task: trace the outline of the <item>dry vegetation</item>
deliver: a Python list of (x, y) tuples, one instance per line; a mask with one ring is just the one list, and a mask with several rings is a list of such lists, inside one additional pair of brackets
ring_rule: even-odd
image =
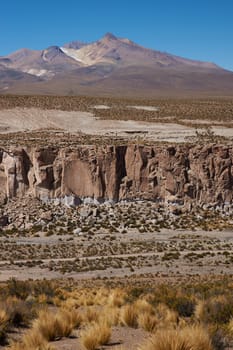
[[(232, 278), (193, 279), (188, 281), (183, 280), (161, 284), (152, 279), (143, 280), (139, 278), (130, 281), (113, 279), (105, 282), (99, 280), (81, 282), (78, 287), (72, 280), (52, 282), (47, 281), (37, 282), (20, 282), (12, 279), (0, 288), (1, 300), (7, 295), (7, 305), (22, 305), (12, 317), (12, 309), (1, 304), (0, 311), (1, 336), (0, 341), (10, 350), (42, 350), (63, 349), (61, 345), (64, 341), (68, 349), (75, 350), (82, 349), (93, 350), (102, 348), (107, 344), (109, 349), (119, 349), (119, 345), (123, 349), (154, 350), (219, 350), (228, 349), (233, 340), (232, 322), (233, 318)], [(121, 334), (131, 335), (131, 331), (135, 338), (129, 345), (127, 336), (122, 338)]]
[(0, 147), (5, 150), (9, 149), (12, 146), (18, 145), (25, 147), (48, 147), (48, 139), (49, 141), (49, 147), (56, 147), (59, 143), (59, 147), (68, 147), (72, 150), (78, 145), (121, 145), (129, 143), (125, 138), (118, 137), (96, 136), (84, 134), (80, 132), (73, 134), (67, 132), (56, 130), (40, 130), (38, 131), (21, 132), (7, 133), (1, 134)]
[[(98, 105), (106, 105), (112, 108), (107, 109), (99, 109), (95, 110), (95, 114), (99, 117), (105, 119), (141, 120), (169, 122), (173, 120), (182, 122), (184, 118), (203, 120), (203, 119), (210, 120), (214, 123), (216, 121), (232, 123), (233, 105), (233, 100), (229, 98), (225, 98), (181, 99), (177, 98), (148, 100), (144, 99), (131, 99), (99, 97), (88, 97), (82, 96), (78, 97), (70, 96), (38, 96), (0, 95), (0, 109), (6, 109), (18, 107), (29, 108), (54, 109), (68, 111), (93, 111), (93, 106)], [(136, 105), (142, 105), (156, 107), (159, 111), (151, 111), (132, 109), (128, 107)]]
[(16, 273), (25, 279), (25, 273), (31, 273), (31, 278), (40, 278), (41, 274), (50, 278), (63, 275), (67, 277), (81, 278), (92, 275), (104, 278), (109, 275), (116, 276), (127, 276), (135, 274), (151, 273), (159, 275), (202, 274), (210, 273), (215, 274), (230, 274), (233, 266), (233, 239), (231, 234), (233, 215), (232, 209), (225, 211), (218, 208), (210, 210), (206, 208), (197, 208), (192, 212), (183, 211), (177, 206), (165, 207), (157, 202), (143, 201), (127, 202), (123, 203), (83, 204), (76, 207), (57, 206), (51, 203), (44, 204), (37, 200), (30, 199), (26, 200), (11, 200), (5, 207), (5, 213), (8, 217), (10, 224), (1, 228), (0, 247), (0, 272), (9, 277)]
[[(91, 112), (96, 118), (107, 120), (120, 120), (145, 121), (162, 124), (173, 123), (193, 129), (192, 136), (183, 138), (185, 142), (201, 143), (214, 142), (222, 142), (229, 141), (229, 137), (220, 136), (213, 132), (211, 127), (221, 128), (221, 126), (232, 128), (233, 99), (228, 98), (182, 99), (157, 99), (153, 100), (139, 99), (107, 98), (108, 97), (40, 96), (0, 95), (0, 110), (19, 108), (36, 108), (44, 110), (53, 110)], [(56, 146), (73, 148), (78, 145), (94, 144), (101, 145), (120, 145), (132, 143), (151, 145), (152, 141), (147, 134), (139, 130), (127, 131), (123, 134), (118, 135), (113, 132), (102, 136), (95, 135), (91, 135), (91, 130), (85, 134), (78, 131), (74, 133), (66, 132), (58, 126), (51, 129), (38, 129), (35, 131), (29, 131), (15, 132), (7, 133), (7, 129), (1, 134), (0, 147), (6, 149), (12, 145), (35, 146), (46, 147), (48, 144), (48, 139), (51, 147)], [(134, 109), (134, 106), (142, 106), (155, 108), (153, 110)], [(94, 106), (107, 106), (108, 108), (99, 109)], [(163, 143), (168, 143), (167, 141), (159, 139), (156, 142)]]

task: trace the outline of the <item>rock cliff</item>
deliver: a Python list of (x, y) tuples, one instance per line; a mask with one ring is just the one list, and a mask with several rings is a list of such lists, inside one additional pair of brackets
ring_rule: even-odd
[(139, 198), (166, 201), (175, 201), (187, 203), (228, 203), (233, 201), (233, 145), (230, 146), (215, 144), (205, 146), (189, 145), (159, 146), (161, 145), (147, 146), (130, 145), (126, 146), (78, 146), (74, 149), (62, 148), (13, 148), (9, 151), (0, 149), (0, 198), (2, 203), (8, 198), (24, 196), (29, 194), (41, 199), (62, 197), (72, 195), (76, 197), (90, 197), (100, 200), (109, 199), (118, 200)]

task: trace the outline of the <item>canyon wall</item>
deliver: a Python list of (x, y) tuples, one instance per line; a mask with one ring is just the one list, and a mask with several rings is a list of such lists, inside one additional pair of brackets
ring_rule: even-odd
[(141, 198), (146, 199), (202, 204), (207, 203), (231, 203), (233, 198), (233, 146), (215, 144), (203, 146), (189, 145), (159, 146), (161, 145), (147, 146), (130, 145), (124, 146), (78, 146), (74, 149), (62, 148), (12, 148), (8, 151), (0, 149), (0, 199), (2, 203), (9, 198), (24, 196), (29, 194), (42, 199), (63, 197), (72, 195), (76, 197), (91, 197), (99, 200), (110, 199), (116, 200)]

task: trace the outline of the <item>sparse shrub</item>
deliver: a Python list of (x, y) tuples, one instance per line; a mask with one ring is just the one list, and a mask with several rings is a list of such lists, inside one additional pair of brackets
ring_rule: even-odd
[(226, 323), (230, 320), (233, 315), (233, 302), (224, 296), (216, 296), (218, 297), (213, 297), (203, 301), (202, 300), (198, 301), (195, 310), (195, 315), (196, 319), (202, 322), (207, 323), (217, 323), (222, 324)]
[(35, 315), (35, 310), (34, 306), (30, 303), (23, 300), (21, 300), (16, 297), (8, 297), (5, 302), (1, 302), (0, 305), (0, 309), (1, 311), (0, 316), (2, 321), (6, 322), (6, 320), (11, 325), (19, 327), (20, 326), (27, 326)]
[(214, 350), (225, 350), (227, 346), (226, 331), (224, 328), (220, 327), (217, 325), (209, 326), (208, 327), (209, 332), (210, 334), (212, 343)]
[(189, 297), (188, 297), (184, 295), (181, 296), (176, 298), (174, 302), (173, 307), (178, 313), (180, 316), (185, 317), (190, 317), (193, 315), (195, 308), (195, 301)]
[(19, 281), (14, 278), (11, 278), (7, 283), (7, 294), (11, 296), (15, 296), (22, 299), (26, 299), (26, 298), (30, 293), (31, 295), (31, 286), (29, 282)]

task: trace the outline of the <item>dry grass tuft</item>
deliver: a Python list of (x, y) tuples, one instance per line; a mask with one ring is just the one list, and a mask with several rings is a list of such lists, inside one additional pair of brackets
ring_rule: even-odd
[(135, 301), (134, 305), (136, 308), (138, 313), (147, 313), (151, 315), (152, 315), (156, 312), (155, 311), (152, 305), (147, 301), (143, 299), (139, 299)]
[(118, 325), (119, 321), (120, 309), (117, 307), (106, 306), (105, 308), (104, 306), (102, 313), (101, 312), (100, 323), (102, 320), (111, 326), (115, 326)]
[(143, 344), (143, 345), (139, 347), (139, 350), (213, 350), (210, 338), (206, 330), (199, 326), (193, 326), (191, 327), (187, 327), (180, 330), (174, 330), (170, 329), (170, 330), (165, 329), (157, 331), (156, 333), (152, 335), (150, 339)]
[(87, 306), (84, 316), (84, 321), (85, 323), (98, 322), (100, 316), (99, 313), (95, 307), (89, 306), (88, 308)]
[(44, 348), (47, 344), (47, 342), (46, 340), (41, 333), (37, 332), (37, 330), (35, 329), (31, 329), (24, 335), (22, 343), (26, 349), (36, 349), (43, 346)]
[(149, 314), (145, 312), (146, 313), (143, 313), (139, 314), (138, 319), (138, 325), (146, 331), (149, 332), (154, 332), (159, 323), (159, 321), (157, 317), (153, 315)]
[(83, 346), (88, 350), (93, 350), (97, 349), (99, 345), (107, 345), (111, 337), (111, 328), (107, 323), (103, 323), (99, 324), (96, 323), (90, 326), (90, 327), (83, 330), (80, 335), (80, 339)]
[(105, 288), (100, 288), (99, 291), (98, 289), (94, 298), (94, 304), (97, 305), (105, 305), (107, 302), (109, 295), (109, 290)]
[(60, 310), (56, 315), (46, 310), (41, 310), (39, 313), (39, 317), (34, 321), (33, 325), (33, 329), (39, 333), (48, 341), (53, 341), (61, 338), (70, 336), (71, 333), (76, 324), (77, 320), (74, 315), (73, 315), (68, 311), (64, 310)]
[[(5, 302), (1, 302), (0, 305), (0, 310), (2, 310), (2, 316), (6, 318), (8, 318), (8, 322), (15, 326), (25, 326), (29, 325), (30, 322), (35, 313), (31, 304), (24, 301), (14, 296), (15, 297), (8, 297)], [(5, 311), (5, 316), (3, 315), (4, 313)]]
[(22, 341), (13, 343), (11, 345), (8, 350), (55, 350), (55, 348), (47, 342), (43, 336), (34, 329), (31, 329), (24, 335)]
[(61, 332), (60, 325), (57, 321), (55, 315), (50, 312), (46, 310), (41, 310), (39, 313), (38, 318), (34, 321), (33, 325), (33, 329), (39, 334), (43, 336), (47, 341), (52, 341), (57, 339), (61, 337)]
[(159, 303), (155, 310), (155, 313), (158, 319), (165, 324), (174, 324), (174, 325), (178, 323), (178, 314), (176, 311), (172, 310), (167, 306), (165, 304)]
[(200, 300), (197, 302), (194, 314), (196, 319), (199, 321), (206, 323), (227, 323), (232, 318), (233, 314), (233, 302), (224, 296), (223, 295), (219, 295), (208, 299), (204, 301)]
[(7, 310), (1, 309), (0, 310), (0, 326), (6, 325), (9, 321), (10, 319), (10, 315), (5, 311)]
[(231, 318), (228, 324), (227, 328), (231, 336), (233, 336), (233, 318)]
[(126, 326), (132, 327), (133, 328), (137, 328), (138, 324), (137, 319), (137, 311), (134, 305), (133, 304), (129, 304), (124, 306), (123, 306), (120, 311), (120, 323)]
[(108, 301), (108, 305), (111, 306), (116, 307), (120, 307), (124, 305), (126, 297), (126, 294), (123, 290), (119, 289), (115, 289), (109, 294)]

